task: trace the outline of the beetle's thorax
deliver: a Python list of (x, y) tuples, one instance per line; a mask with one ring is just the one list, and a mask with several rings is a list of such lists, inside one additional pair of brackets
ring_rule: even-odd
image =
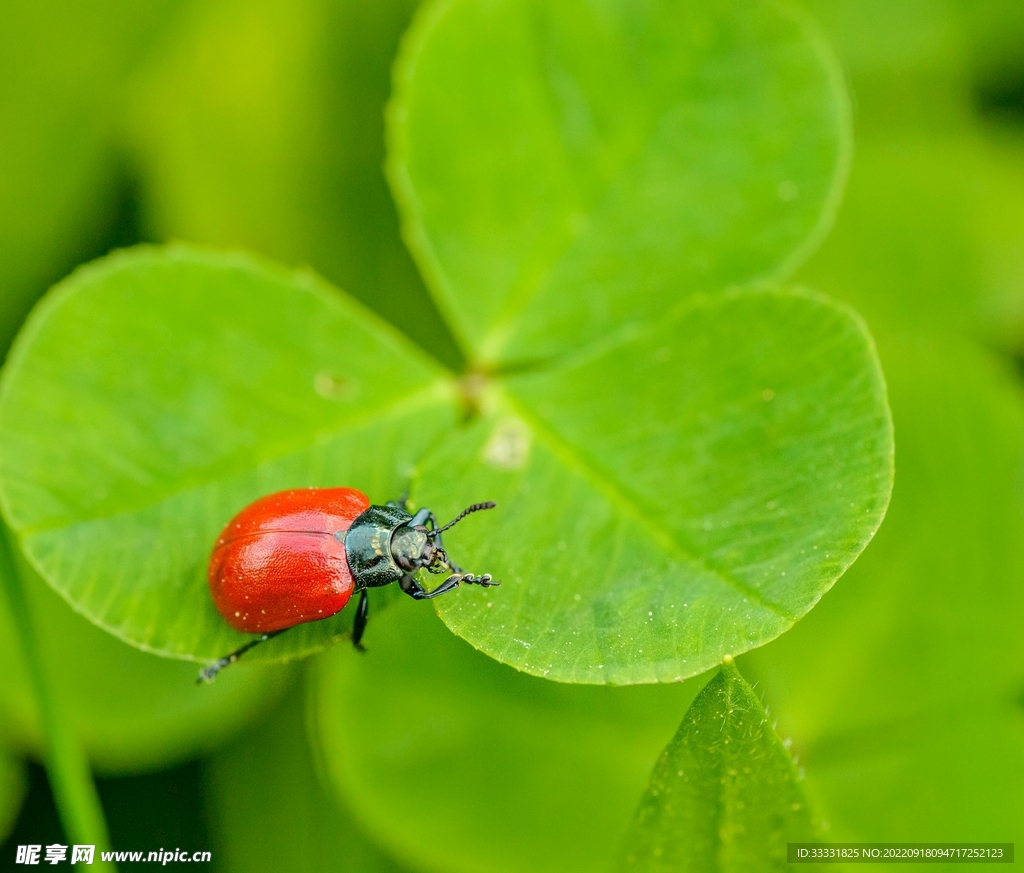
[(412, 517), (408, 513), (396, 507), (382, 506), (371, 506), (355, 519), (345, 535), (345, 545), (348, 562), (357, 588), (379, 587), (396, 581), (403, 575), (403, 571), (395, 562), (391, 552), (391, 542), (394, 531)]

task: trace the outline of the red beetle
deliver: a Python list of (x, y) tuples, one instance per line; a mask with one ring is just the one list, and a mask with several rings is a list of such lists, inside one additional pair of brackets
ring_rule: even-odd
[[(360, 649), (368, 611), (367, 589), (398, 581), (405, 592), (417, 600), (429, 599), (454, 589), (462, 582), (488, 587), (500, 584), (489, 575), (475, 576), (449, 561), (440, 535), (471, 512), (495, 507), (494, 502), (475, 503), (442, 528), (429, 508), (410, 515), (404, 499), (373, 507), (363, 493), (351, 488), (309, 488), (277, 492), (259, 499), (242, 510), (223, 529), (212, 552), (208, 570), (210, 590), (217, 609), (235, 629), (262, 635), (200, 672), (199, 681), (212, 681), (218, 672), (254, 646), (298, 624), (330, 617), (342, 609), (358, 589), (361, 593), (352, 633), (353, 643)], [(419, 569), (451, 575), (429, 593), (414, 576)]]

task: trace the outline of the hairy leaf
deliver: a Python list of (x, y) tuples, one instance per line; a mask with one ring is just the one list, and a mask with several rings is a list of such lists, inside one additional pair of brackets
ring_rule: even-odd
[(464, 590), (437, 602), (439, 612), (453, 630), (496, 658), (533, 673), (564, 681), (623, 683), (677, 680), (712, 668), (725, 655), (751, 649), (781, 634), (814, 605), (869, 541), (884, 514), (892, 481), (892, 436), (882, 377), (863, 326), (848, 311), (796, 293), (768, 291), (739, 293), (692, 301), (656, 328), (632, 331), (571, 356), (554, 370), (509, 377), (505, 389), (485, 401), (491, 412), (443, 446), (425, 466), (417, 497), (446, 516), (465, 502), (493, 498), (500, 507), (487, 521), (467, 522), (460, 532), (460, 561), (471, 570), (498, 574), (505, 583), (482, 610), (478, 591)]
[(483, 365), (557, 355), (631, 322), (655, 320), (684, 296), (784, 273), (814, 246), (830, 221), (845, 171), (849, 140), (846, 97), (831, 55), (801, 21), (766, 3), (742, 4), (729, 0), (681, 6), (668, 0), (547, 3), (540, 0), (458, 1), (430, 3), (416, 20), (396, 69), (396, 92), (389, 114), (389, 173), (404, 219), (406, 236), (430, 286), (466, 349)]
[(793, 759), (771, 727), (763, 705), (729, 660), (696, 698), (675, 736), (659, 759), (626, 841), (620, 870), (674, 873), (713, 873), (786, 870), (787, 842), (813, 839), (816, 834), (804, 789)]
[[(164, 252), (142, 249), (114, 256), (71, 276), (36, 312), (13, 350), (0, 391), (0, 492), (6, 512), (32, 565), (90, 620), (141, 647), (164, 654), (201, 659), (216, 658), (249, 638), (232, 630), (214, 608), (206, 585), (206, 562), (219, 531), (235, 513), (256, 497), (281, 488), (326, 485), (357, 486), (381, 503), (401, 493), (414, 460), (454, 417), (445, 384), (424, 355), (356, 306), (310, 277), (263, 269), (248, 258), (174, 249)], [(308, 625), (254, 651), (251, 657), (278, 657), (319, 649), (348, 627), (350, 612), (335, 619)]]

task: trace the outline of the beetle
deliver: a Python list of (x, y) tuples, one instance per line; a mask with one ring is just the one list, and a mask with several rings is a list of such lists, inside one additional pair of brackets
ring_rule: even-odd
[[(416, 600), (432, 599), (465, 583), (489, 587), (501, 584), (488, 574), (476, 576), (450, 561), (442, 542), (442, 534), (471, 513), (496, 507), (492, 501), (472, 505), (442, 527), (431, 510), (425, 508), (410, 514), (405, 497), (374, 506), (364, 494), (352, 487), (288, 489), (262, 497), (241, 510), (223, 529), (213, 549), (208, 568), (208, 581), (215, 607), (234, 629), (261, 635), (202, 670), (196, 682), (211, 682), (219, 671), (255, 646), (301, 623), (328, 618), (343, 609), (357, 590), (360, 594), (352, 632), (352, 643), (361, 650), (368, 612), (368, 590), (398, 581), (403, 591)], [(433, 574), (451, 574), (439, 585), (428, 592), (414, 575), (422, 568)]]

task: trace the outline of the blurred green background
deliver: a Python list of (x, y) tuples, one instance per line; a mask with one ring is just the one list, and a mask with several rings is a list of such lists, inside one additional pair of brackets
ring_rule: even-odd
[[(897, 441), (897, 480), (889, 516), (872, 546), (813, 612), (779, 640), (739, 660), (798, 752), (812, 794), (835, 839), (1024, 840), (1024, 535), (1024, 4), (1017, 2), (822, 0), (808, 5), (843, 62), (854, 99), (855, 158), (835, 228), (796, 280), (857, 307), (876, 339), (890, 389)], [(178, 240), (241, 248), (314, 269), (391, 320), (441, 360), (458, 368), (458, 354), (399, 237), (397, 218), (383, 174), (383, 116), (392, 59), (416, 3), (238, 0), (26, 4), (0, 1), (0, 343), (6, 348), (36, 298), (80, 263), (136, 242)], [(29, 599), (53, 618), (42, 644), (71, 718), (95, 766), (115, 848), (212, 848), (216, 869), (444, 869), (443, 855), (423, 859), (414, 838), (384, 832), (378, 822), (401, 799), (422, 815), (458, 818), (445, 848), (485, 867), (468, 836), (489, 809), (437, 809), (436, 773), (419, 773), (409, 786), (373, 782), (395, 762), (359, 756), (362, 730), (375, 735), (406, 719), (489, 736), (490, 727), (452, 702), (419, 699), (401, 648), (380, 651), (377, 683), (353, 675), (344, 650), (286, 669), (237, 672), (195, 702), (191, 666), (146, 655), (93, 628), (36, 579)], [(604, 820), (583, 821), (593, 807), (628, 816), (652, 765), (700, 685), (597, 691), (548, 685), (490, 661), (441, 629), (400, 609), (380, 620), (380, 638), (416, 640), (458, 682), (487, 689), (494, 716), (531, 733), (525, 746), (495, 740), (503, 766), (439, 790), (442, 796), (485, 798), (502, 779), (517, 792), (496, 815), (523, 817), (507, 851), (523, 865), (539, 864), (524, 843), (559, 868), (546, 817), (600, 853)], [(5, 859), (15, 845), (63, 840), (39, 759), (38, 727), (13, 635), (0, 608), (0, 835)], [(307, 713), (306, 687), (326, 684), (340, 701), (366, 700), (363, 711)], [(336, 718), (352, 726), (351, 748), (324, 750), (316, 740)], [(546, 754), (566, 775), (524, 778), (520, 758)], [(555, 738), (571, 730), (579, 760), (565, 761)], [(587, 750), (615, 750), (595, 771)], [(577, 809), (571, 798), (582, 791), (593, 799)]]

